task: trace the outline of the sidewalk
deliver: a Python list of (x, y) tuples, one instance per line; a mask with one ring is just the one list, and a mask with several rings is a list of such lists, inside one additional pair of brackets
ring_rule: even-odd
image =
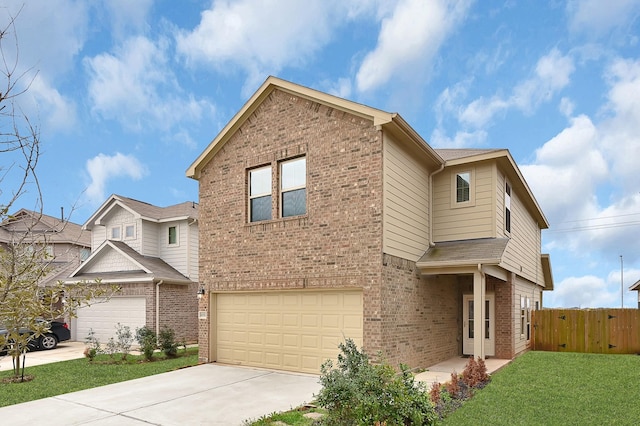
[[(61, 342), (56, 349), (51, 350), (27, 352), (25, 366), (29, 367), (56, 362), (80, 358), (84, 357), (83, 352), (85, 348), (85, 344), (82, 342)], [(13, 367), (12, 357), (8, 356), (0, 356), (0, 371), (11, 370)]]

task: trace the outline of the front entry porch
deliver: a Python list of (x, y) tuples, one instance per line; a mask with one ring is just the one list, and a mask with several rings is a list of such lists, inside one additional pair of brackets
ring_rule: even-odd
[[(429, 389), (433, 383), (444, 383), (450, 381), (452, 373), (462, 374), (469, 359), (469, 357), (463, 356), (457, 356), (436, 364), (427, 368), (427, 370), (416, 375), (415, 380), (425, 383)], [(484, 360), (488, 373), (492, 374), (507, 365), (513, 360), (510, 359), (488, 358)]]

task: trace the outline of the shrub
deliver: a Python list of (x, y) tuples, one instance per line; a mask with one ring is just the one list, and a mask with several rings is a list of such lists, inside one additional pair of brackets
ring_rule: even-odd
[(124, 326), (118, 323), (116, 327), (116, 331), (117, 347), (121, 354), (122, 360), (125, 361), (129, 353), (130, 353), (132, 344), (134, 340), (131, 330), (129, 326)]
[(175, 335), (173, 330), (169, 328), (165, 327), (160, 331), (158, 338), (158, 345), (161, 351), (168, 357), (173, 357), (177, 356), (177, 352), (179, 345), (175, 340)]
[(462, 374), (462, 380), (469, 388), (474, 389), (479, 389), (484, 387), (489, 382), (490, 378), (487, 372), (486, 366), (484, 360), (480, 359), (476, 361), (472, 356), (467, 363), (466, 367)]
[(374, 365), (369, 362), (368, 355), (363, 351), (359, 351), (352, 339), (348, 339), (339, 345), (341, 352), (338, 356), (336, 368), (329, 359), (322, 365), (320, 381), (322, 388), (317, 397), (318, 404), (329, 410), (324, 420), (327, 425), (342, 425), (347, 424), (362, 425), (385, 424), (389, 426), (411, 424), (431, 424), (435, 418), (435, 413), (424, 385), (415, 382), (413, 375), (405, 365), (400, 365), (400, 375), (386, 362)]
[(136, 339), (145, 358), (148, 361), (152, 360), (154, 351), (157, 347), (157, 340), (156, 335), (153, 330), (145, 326), (136, 329)]
[(85, 339), (85, 343), (87, 346), (84, 352), (85, 357), (89, 358), (89, 361), (93, 361), (96, 355), (101, 352), (101, 345), (92, 328), (90, 328), (87, 336)]

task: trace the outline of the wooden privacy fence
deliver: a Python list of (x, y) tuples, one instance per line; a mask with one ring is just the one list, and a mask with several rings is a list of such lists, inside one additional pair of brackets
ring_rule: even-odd
[(532, 342), (534, 350), (549, 351), (594, 353), (617, 354), (640, 354), (640, 310), (636, 309), (544, 309), (533, 312), (532, 318), (533, 330)]

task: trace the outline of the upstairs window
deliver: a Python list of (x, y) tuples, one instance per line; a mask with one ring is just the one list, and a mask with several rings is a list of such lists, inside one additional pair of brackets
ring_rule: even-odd
[(268, 220), (272, 219), (272, 168), (270, 166), (252, 170), (249, 173), (249, 221), (254, 222)]
[(505, 212), (505, 231), (509, 234), (511, 231), (511, 205), (510, 207), (511, 201), (511, 187), (509, 183), (505, 181), (505, 194), (504, 198)]
[(125, 237), (126, 239), (130, 239), (135, 238), (135, 226), (133, 225), (126, 225), (125, 228)]
[(470, 186), (471, 176), (469, 172), (462, 173), (456, 173), (456, 203), (470, 202)]
[(110, 229), (110, 239), (113, 240), (120, 240), (121, 238), (121, 227), (119, 226), (115, 226)]
[(168, 229), (168, 245), (177, 245), (178, 243), (178, 231), (176, 226), (170, 226)]
[(280, 163), (281, 195), (281, 213), (282, 217), (286, 217), (302, 215), (306, 213), (306, 160), (304, 157)]

